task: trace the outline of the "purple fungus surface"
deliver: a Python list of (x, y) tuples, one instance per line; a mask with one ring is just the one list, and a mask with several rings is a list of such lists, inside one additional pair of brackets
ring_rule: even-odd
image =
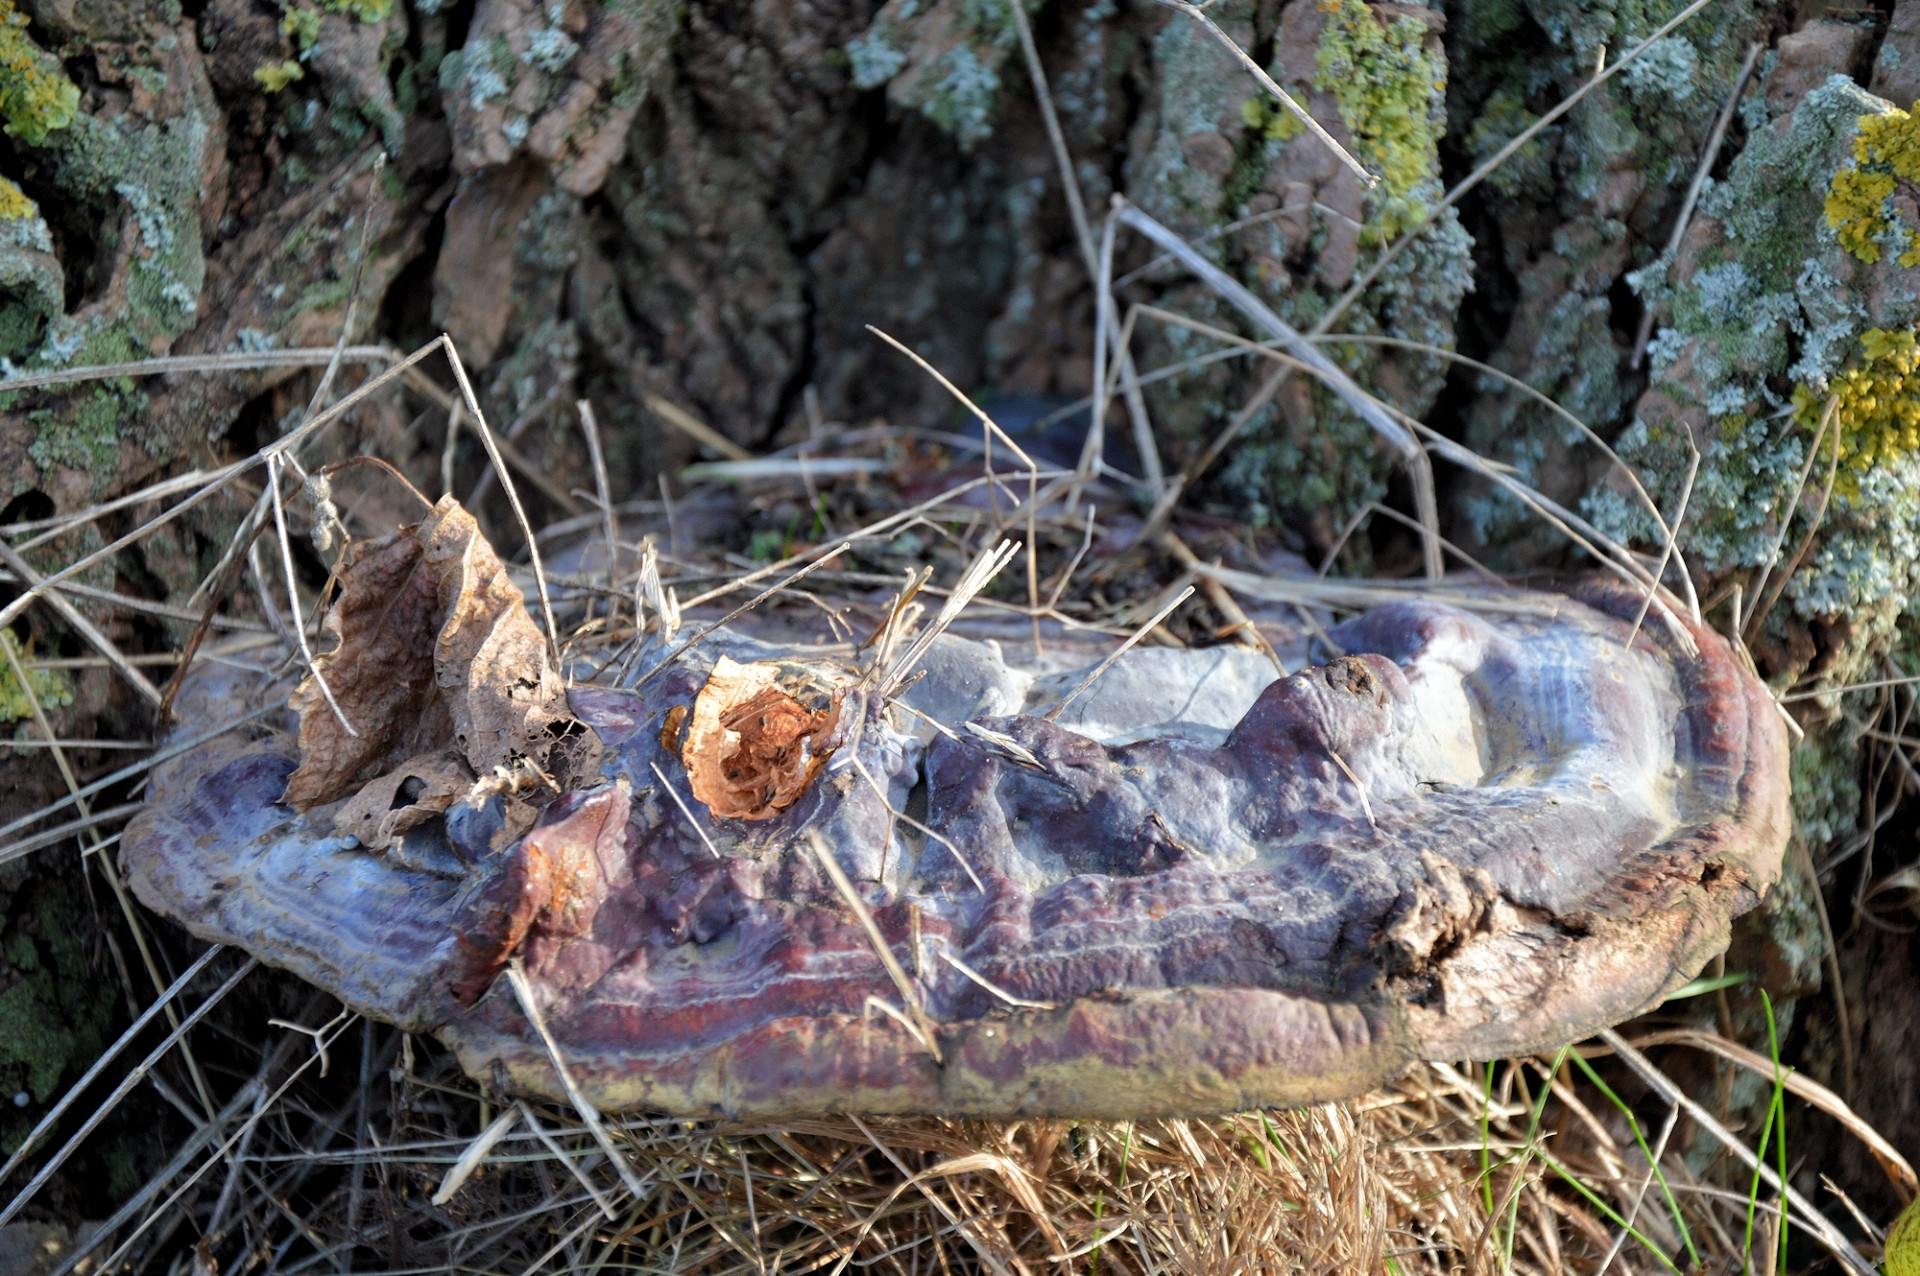
[[(724, 631), (629, 689), (575, 686), (547, 735), (598, 741), (554, 787), (519, 785), (500, 767), (371, 848), (353, 793), (299, 810), (285, 801), (301, 748), (292, 719), (231, 734), (158, 768), (149, 804), (124, 837), (124, 862), (139, 897), (200, 936), (235, 944), (330, 991), (356, 1010), (446, 1041), (470, 1074), (505, 1091), (562, 1096), (553, 1052), (595, 1104), (692, 1116), (796, 1117), (833, 1111), (1126, 1117), (1193, 1115), (1350, 1096), (1392, 1079), (1418, 1059), (1500, 1057), (1568, 1043), (1655, 1005), (1725, 946), (1731, 918), (1756, 905), (1776, 878), (1787, 835), (1787, 743), (1777, 707), (1720, 636), (1685, 624), (1634, 626), (1641, 598), (1594, 585), (1575, 597), (1508, 591), (1409, 597), (1335, 626), (1324, 661), (1280, 678), (1217, 651), (1136, 651), (1056, 723), (1043, 712), (1079, 674), (1016, 669), (998, 645), (942, 635), (903, 700), (942, 725), (903, 711), (834, 651), (774, 646)], [(230, 704), (273, 693), (218, 667), (195, 674), (177, 705), (183, 734), (206, 730)], [(764, 762), (768, 801), (731, 816), (694, 796), (689, 757), (751, 796)], [(718, 667), (756, 709), (694, 710)], [(517, 960), (552, 1040), (534, 1030), (502, 969)], [(354, 774), (403, 809), (413, 785)]]

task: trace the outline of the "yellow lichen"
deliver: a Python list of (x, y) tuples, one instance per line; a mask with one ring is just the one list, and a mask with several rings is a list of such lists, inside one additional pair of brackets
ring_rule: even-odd
[[(1258, 130), (1273, 141), (1286, 142), (1305, 131), (1305, 127), (1293, 112), (1289, 111), (1280, 103), (1265, 96), (1256, 96), (1248, 100), (1242, 107), (1242, 119), (1251, 128)], [(1288, 94), (1305, 109), (1305, 94), (1291, 89)]]
[(1424, 219), (1427, 210), (1422, 194), (1438, 177), (1438, 142), (1444, 130), (1445, 66), (1442, 57), (1428, 48), (1430, 33), (1425, 23), (1405, 12), (1388, 19), (1363, 0), (1320, 0), (1320, 8), (1328, 17), (1317, 47), (1316, 88), (1333, 95), (1358, 159), (1379, 177), (1363, 241), (1391, 240)]
[(37, 216), (39, 207), (25, 194), (18, 185), (4, 177), (0, 177), (0, 222), (21, 220)]
[(15, 669), (24, 669), (30, 657), (30, 650), (18, 642), (10, 630), (0, 627), (0, 722), (9, 722), (34, 716), (36, 704), (41, 712), (71, 705), (73, 701), (73, 686), (66, 676), (56, 671), (26, 669), (26, 686), (22, 685)]
[(1908, 1204), (1887, 1232), (1884, 1252), (1886, 1276), (1920, 1276), (1920, 1199)]
[(27, 34), (28, 18), (16, 10), (12, 0), (0, 0), (0, 116), (5, 118), (4, 132), (30, 145), (40, 145), (50, 133), (70, 126), (79, 107), (79, 92), (56, 59), (33, 43)]
[(303, 55), (313, 47), (319, 37), (323, 16), (318, 10), (296, 5), (285, 10), (280, 26), (282, 34), (290, 37)]
[(392, 0), (323, 0), (325, 7), (332, 11), (348, 15), (363, 23), (375, 23), (385, 21), (391, 12)]
[(1796, 388), (1794, 399), (1796, 420), (1816, 430), (1828, 411), (1828, 399), (1833, 400), (1834, 443), (1822, 445), (1837, 447), (1841, 473), (1834, 487), (1849, 498), (1859, 496), (1859, 478), (1871, 469), (1920, 450), (1920, 338), (1912, 328), (1894, 331), (1870, 329), (1861, 336), (1861, 361), (1834, 378), (1825, 395), (1805, 385)]
[(304, 70), (297, 60), (287, 59), (280, 62), (257, 67), (253, 73), (253, 78), (269, 95), (283, 91), (290, 83), (304, 78)]
[(1904, 267), (1920, 266), (1920, 246), (1911, 227), (1897, 224), (1889, 213), (1889, 201), (1903, 184), (1911, 187), (1920, 180), (1920, 102), (1913, 111), (1896, 110), (1859, 117), (1852, 164), (1837, 171), (1830, 182), (1825, 203), (1826, 220), (1848, 252), (1866, 263), (1878, 263), (1882, 254), (1881, 240), (1891, 237), (1906, 243), (1897, 260)]

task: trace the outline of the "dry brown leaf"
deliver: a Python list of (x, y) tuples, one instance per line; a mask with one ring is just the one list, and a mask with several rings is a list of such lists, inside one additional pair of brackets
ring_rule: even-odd
[(777, 669), (765, 664), (742, 665), (724, 656), (719, 659), (695, 703), (682, 752), (693, 794), (718, 817), (754, 821), (772, 819), (804, 793), (830, 750), (827, 744), (839, 720), (838, 697), (826, 709), (810, 710), (777, 684)]
[(444, 497), (417, 533), (438, 583), (441, 624), (433, 653), (436, 680), (447, 701), (453, 723), (454, 745), (477, 774), (486, 774), (523, 756), (543, 762), (554, 738), (549, 729), (573, 720), (566, 704), (564, 683), (550, 662), (545, 636), (525, 610), (525, 598), (469, 514), (450, 497)]
[[(290, 778), (284, 801), (302, 810), (347, 796), (368, 785), (378, 789), (356, 797), (351, 814), (356, 836), (363, 828), (381, 838), (380, 823), (406, 778), (429, 778), (410, 768), (443, 750), (481, 776), (526, 760), (541, 767), (572, 720), (543, 636), (524, 608), (524, 597), (468, 513), (450, 497), (443, 497), (423, 523), (355, 549), (341, 570), (342, 594), (325, 621), (337, 644), (314, 663), (358, 735), (348, 734), (312, 675), (297, 688), (290, 703), (300, 714), (301, 765)], [(446, 779), (436, 770), (429, 790)]]
[[(436, 741), (415, 739), (423, 733), (450, 733), (451, 727), (438, 701), (433, 666), (433, 636), (439, 628), (437, 583), (422, 567), (422, 552), (411, 528), (353, 547), (340, 569), (341, 594), (325, 619), (325, 629), (336, 641), (332, 651), (315, 659), (315, 671), (295, 689), (289, 704), (299, 715), (300, 766), (291, 776), (283, 800), (300, 811), (348, 795), (367, 777), (396, 762), (433, 748)], [(324, 678), (356, 734), (350, 734), (327, 701), (317, 679)]]
[(474, 774), (453, 752), (445, 750), (411, 759), (363, 785), (334, 815), (334, 826), (337, 833), (354, 836), (368, 849), (384, 849), (397, 843), (406, 832), (444, 813), (474, 782)]

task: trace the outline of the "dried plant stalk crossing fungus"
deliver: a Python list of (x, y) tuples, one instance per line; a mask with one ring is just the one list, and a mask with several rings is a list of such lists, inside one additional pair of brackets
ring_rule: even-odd
[[(299, 720), (210, 744), (165, 764), (123, 850), (137, 892), (198, 935), (241, 945), (372, 1015), (446, 1040), (471, 1074), (509, 1091), (561, 1095), (555, 1050), (582, 1092), (602, 1107), (785, 1118), (834, 1111), (1121, 1116), (1195, 1114), (1354, 1095), (1427, 1058), (1492, 1058), (1561, 1044), (1645, 1010), (1699, 970), (1776, 878), (1787, 831), (1786, 738), (1771, 699), (1718, 635), (1685, 624), (1635, 626), (1642, 598), (1599, 585), (1578, 596), (1434, 587), (1331, 628), (1340, 655), (1285, 677), (1245, 649), (1131, 650), (1053, 722), (1044, 714), (1101, 654), (1083, 650), (1031, 669), (954, 629), (908, 649), (925, 675), (909, 684), (857, 668), (851, 650), (771, 644), (740, 624), (674, 647), (658, 636), (623, 687), (565, 686), (507, 576), (458, 507), (444, 501), (425, 523), (352, 554), (329, 623), (337, 644), (291, 698)], [(232, 697), (273, 694), (230, 669), (206, 666), (181, 693), (182, 731)], [(551, 1038), (537, 1034), (500, 970), (516, 958)]]

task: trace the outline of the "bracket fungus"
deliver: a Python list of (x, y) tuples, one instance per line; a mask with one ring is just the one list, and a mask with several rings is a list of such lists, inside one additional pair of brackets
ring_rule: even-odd
[[(925, 677), (891, 697), (832, 650), (777, 647), (723, 629), (624, 688), (580, 685), (513, 715), (520, 759), (570, 732), (598, 743), (530, 789), (488, 774), (469, 740), (414, 738), (314, 795), (288, 789), (313, 763), (287, 725), (236, 730), (164, 764), (123, 846), (137, 894), (196, 934), (236, 944), (327, 989), (358, 1011), (442, 1038), (472, 1076), (509, 1091), (562, 1096), (557, 1062), (596, 1105), (688, 1115), (791, 1117), (835, 1111), (1104, 1116), (1193, 1115), (1354, 1095), (1427, 1058), (1491, 1058), (1563, 1044), (1655, 1005), (1724, 946), (1731, 917), (1755, 905), (1775, 880), (1788, 831), (1786, 741), (1777, 707), (1721, 637), (1698, 627), (1635, 625), (1641, 598), (1591, 585), (1576, 598), (1512, 591), (1411, 596), (1331, 628), (1331, 659), (1280, 678), (1236, 649), (1131, 652), (1136, 678), (1097, 688), (1057, 723), (1038, 714), (1065, 677), (1015, 669), (998, 646), (948, 634), (923, 649)], [(440, 697), (478, 693), (446, 668), (464, 607), (444, 574), (415, 586)], [(181, 693), (183, 730), (202, 733), (235, 698), (266, 693), (211, 665)], [(392, 772), (449, 751), (474, 778), (439, 809), (414, 819), (434, 781), (393, 783)], [(505, 672), (523, 691), (552, 684), (541, 643), (501, 642), (528, 666)], [(367, 786), (408, 819), (368, 824)], [(375, 544), (353, 563), (390, 562), (406, 549)], [(332, 669), (356, 660), (345, 624)], [(308, 692), (306, 719), (333, 710)]]

